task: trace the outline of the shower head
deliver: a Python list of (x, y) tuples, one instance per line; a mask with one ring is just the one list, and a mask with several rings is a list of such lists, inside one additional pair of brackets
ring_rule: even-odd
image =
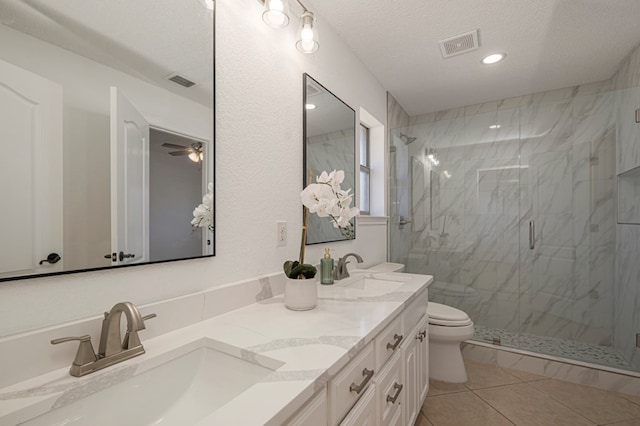
[(418, 138), (416, 137), (410, 137), (407, 135), (403, 133), (400, 133), (400, 139), (405, 143), (403, 144), (408, 145), (413, 142)]

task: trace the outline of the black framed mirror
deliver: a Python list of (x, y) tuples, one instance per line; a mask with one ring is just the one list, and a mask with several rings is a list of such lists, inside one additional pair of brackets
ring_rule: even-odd
[[(329, 173), (335, 170), (344, 170), (344, 180), (341, 185), (342, 190), (352, 189), (353, 199), (357, 199), (355, 192), (356, 172), (355, 144), (356, 132), (356, 118), (355, 111), (321, 84), (306, 73), (303, 76), (303, 127), (304, 149), (304, 171), (303, 182), (305, 187), (309, 182), (309, 176), (311, 169), (313, 173), (313, 180), (324, 171)], [(306, 245), (346, 240), (347, 238), (339, 229), (335, 228), (328, 218), (310, 214), (308, 218), (308, 227), (306, 241)], [(351, 218), (354, 231), (353, 237), (355, 238), (355, 218)]]
[(160, 8), (154, 0), (125, 1), (69, 0), (60, 3), (43, 0), (7, 0), (0, 3), (0, 108), (8, 113), (0, 115), (0, 146), (5, 154), (0, 159), (3, 207), (0, 217), (0, 281), (211, 256), (215, 254), (215, 214), (213, 190), (215, 186), (214, 101), (214, 0), (196, 0), (166, 3)]

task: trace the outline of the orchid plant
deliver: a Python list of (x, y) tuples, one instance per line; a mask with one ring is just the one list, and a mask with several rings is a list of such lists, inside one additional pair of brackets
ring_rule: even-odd
[(213, 220), (213, 184), (212, 182), (208, 184), (208, 192), (204, 195), (202, 199), (202, 203), (194, 209), (193, 214), (194, 218), (192, 219), (191, 224), (194, 230), (198, 228), (207, 227), (212, 233), (214, 229)]
[(359, 214), (359, 209), (351, 206), (353, 195), (350, 188), (346, 191), (341, 189), (341, 185), (344, 180), (345, 175), (343, 170), (334, 170), (330, 173), (324, 171), (316, 179), (316, 183), (309, 184), (301, 193), (301, 200), (304, 206), (308, 208), (310, 213), (314, 213), (321, 217), (329, 217), (333, 227), (339, 229), (342, 235), (348, 239), (353, 239), (355, 235), (354, 225), (351, 219)]
[[(359, 209), (350, 206), (353, 196), (350, 189), (343, 191), (340, 186), (344, 179), (344, 171), (340, 170), (329, 173), (323, 171), (320, 176), (316, 177), (316, 183), (311, 183), (301, 192), (300, 197), (305, 210), (299, 261), (286, 261), (283, 266), (284, 271), (287, 277), (295, 279), (313, 278), (317, 272), (316, 266), (304, 263), (304, 252), (306, 240), (306, 233), (308, 226), (308, 212), (314, 213), (321, 217), (329, 217), (334, 227), (340, 229), (342, 235), (349, 239), (355, 238), (354, 226), (351, 219), (359, 214)], [(308, 179), (311, 180), (313, 175), (312, 170)]]

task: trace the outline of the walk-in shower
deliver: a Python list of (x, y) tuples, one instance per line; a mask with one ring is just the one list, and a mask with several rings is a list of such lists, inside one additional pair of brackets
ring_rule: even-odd
[[(640, 360), (636, 345), (636, 333), (640, 332), (640, 317), (635, 308), (639, 305), (640, 232), (637, 220), (619, 221), (620, 205), (640, 206), (640, 173), (633, 172), (640, 164), (640, 124), (635, 123), (635, 110), (640, 108), (640, 50), (634, 51), (610, 80), (417, 117), (402, 116), (401, 107), (389, 105), (390, 144), (394, 149), (390, 157), (390, 261), (404, 263), (408, 272), (434, 275), (435, 279), (429, 290), (431, 300), (457, 307), (467, 312), (476, 325), (475, 340), (629, 370), (640, 371)], [(426, 157), (430, 148), (437, 150), (438, 166)], [(403, 138), (407, 133), (418, 139), (410, 145)]]

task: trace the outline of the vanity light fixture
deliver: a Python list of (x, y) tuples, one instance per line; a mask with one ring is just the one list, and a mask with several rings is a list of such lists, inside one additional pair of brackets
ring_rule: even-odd
[(287, 0), (264, 0), (264, 4), (265, 10), (262, 16), (263, 21), (268, 25), (273, 28), (279, 29), (284, 28), (289, 24), (289, 9)]
[(438, 166), (440, 163), (437, 157), (437, 153), (435, 149), (433, 148), (426, 148), (425, 151), (427, 158), (433, 165)]
[(318, 50), (319, 46), (317, 39), (317, 34), (314, 29), (315, 19), (313, 13), (305, 9), (300, 18), (300, 27), (298, 40), (296, 44), (296, 47), (300, 52), (309, 54)]
[(444, 172), (443, 170), (443, 175), (448, 179), (452, 178), (451, 177), (451, 175), (446, 169)]
[[(318, 50), (319, 46), (314, 14), (306, 8), (300, 0), (295, 0), (298, 5), (302, 8), (302, 13), (300, 16), (300, 27), (296, 44), (296, 48), (303, 53), (312, 53)], [(265, 9), (262, 16), (264, 22), (271, 27), (279, 29), (286, 27), (289, 23), (289, 8), (287, 0), (257, 0), (264, 5)], [(203, 2), (208, 0), (199, 0)]]
[(506, 58), (506, 54), (502, 53), (494, 53), (496, 54), (491, 54), (483, 58), (481, 62), (487, 65), (496, 63), (501, 61)]
[(501, 127), (501, 125), (497, 124), (492, 124), (494, 125), (490, 125), (489, 128), (490, 129), (500, 129)]

